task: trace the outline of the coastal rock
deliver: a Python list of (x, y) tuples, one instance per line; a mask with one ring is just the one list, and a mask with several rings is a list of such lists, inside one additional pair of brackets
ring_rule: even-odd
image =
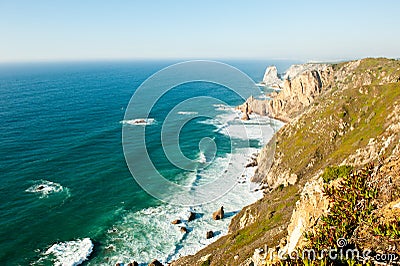
[(188, 231), (186, 227), (180, 227), (180, 231), (183, 233), (187, 233)]
[(258, 100), (256, 99), (252, 96), (250, 96), (243, 105), (238, 106), (237, 109), (243, 111), (241, 112), (245, 113), (247, 108), (247, 113), (253, 113), (253, 112), (260, 115), (265, 116), (268, 114), (268, 108), (269, 100)]
[(190, 212), (188, 218), (188, 222), (193, 221), (195, 218), (196, 214), (194, 212)]
[(244, 108), (242, 108), (243, 115), (241, 119), (245, 121), (250, 120), (249, 113), (249, 108), (248, 103), (245, 103), (244, 106)]
[(260, 115), (268, 115), (286, 122), (291, 120), (298, 115), (303, 112), (305, 108), (311, 105), (314, 101), (323, 91), (327, 89), (333, 80), (333, 70), (331, 64), (305, 64), (301, 65), (297, 65), (288, 71), (281, 82), (280, 86), (282, 89), (279, 93), (270, 95), (271, 99), (269, 100), (258, 100), (251, 97), (246, 101), (244, 105), (247, 105), (249, 110)]
[(276, 66), (268, 66), (264, 74), (262, 84), (273, 88), (281, 88), (283, 82), (282, 81), (279, 77), (278, 72)]
[(215, 220), (219, 220), (224, 218), (224, 210), (222, 205), (221, 208), (215, 212), (213, 214), (213, 219)]
[[(377, 210), (373, 212), (380, 221), (387, 222), (389, 217), (398, 217), (400, 213), (398, 194), (400, 190), (400, 158), (400, 102), (397, 79), (400, 75), (400, 60), (378, 59), (374, 58), (330, 65), (313, 70), (315, 71), (294, 68), (288, 73), (283, 90), (273, 95), (272, 100), (259, 101), (251, 97), (247, 100), (249, 111), (256, 112), (260, 111), (267, 112), (270, 103), (281, 104), (274, 111), (283, 110), (277, 117), (288, 118), (288, 123), (278, 131), (273, 142), (264, 147), (257, 158), (258, 164), (256, 179), (268, 188), (263, 198), (241, 210), (231, 221), (227, 237), (223, 237), (194, 255), (180, 258), (175, 265), (195, 265), (201, 256), (211, 254), (215, 265), (221, 262), (225, 265), (274, 265), (277, 252), (294, 250), (305, 245), (304, 232), (310, 230), (321, 221), (320, 217), (330, 209), (322, 191), (324, 184), (320, 176), (326, 167), (346, 164), (360, 166), (368, 162), (379, 162), (374, 179), (379, 185)], [(370, 249), (379, 251), (388, 246), (376, 240), (385, 238), (374, 235), (374, 229), (362, 224), (357, 230), (349, 233), (349, 237), (359, 242), (361, 250)], [(241, 235), (242, 229), (250, 234), (262, 232), (242, 247), (236, 249), (237, 237)], [(264, 253), (260, 249), (261, 243), (268, 245), (269, 249), (263, 247)], [(272, 157), (267, 166), (262, 164)], [(231, 247), (236, 247), (232, 252), (226, 252)], [(385, 158), (392, 160), (387, 163)], [(268, 254), (275, 254), (273, 258)]]
[(246, 121), (250, 120), (250, 118), (248, 114), (246, 113), (244, 113), (241, 119), (241, 120)]
[(128, 266), (139, 266), (138, 262), (134, 261), (129, 263), (128, 262)]
[(214, 237), (214, 232), (212, 231), (207, 231), (206, 234), (206, 239), (209, 239)]
[(181, 220), (177, 219), (171, 222), (173, 224), (180, 224), (181, 222)]
[(198, 261), (200, 264), (201, 265), (210, 265), (211, 259), (211, 255), (213, 254), (208, 254), (206, 255), (201, 257)]
[(147, 265), (149, 266), (163, 266), (163, 264), (156, 259), (152, 259), (154, 260), (152, 262)]
[(274, 157), (276, 146), (276, 136), (274, 135), (267, 144), (263, 148), (255, 160), (257, 163), (257, 168), (254, 175), (250, 178), (251, 182), (255, 182), (259, 183), (262, 182), (265, 177), (266, 173), (269, 173), (271, 167), (274, 161)]
[(257, 156), (256, 157), (252, 157), (251, 160), (251, 162), (246, 165), (245, 168), (252, 167), (254, 167), (258, 165)]
[[(317, 176), (315, 179), (306, 183), (301, 193), (300, 198), (296, 203), (288, 228), (288, 235), (286, 241), (287, 242), (283, 250), (289, 254), (295, 250), (304, 246), (304, 232), (314, 226), (317, 222), (320, 216), (328, 210), (329, 206), (329, 201), (323, 194), (323, 182), (322, 178)], [(282, 239), (280, 243), (283, 243)]]

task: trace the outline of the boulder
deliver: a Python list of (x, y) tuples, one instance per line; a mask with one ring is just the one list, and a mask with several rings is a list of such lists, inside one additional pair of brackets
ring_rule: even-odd
[(187, 233), (188, 231), (186, 227), (180, 227), (180, 231), (183, 233)]
[(214, 237), (214, 232), (212, 231), (207, 231), (206, 235), (206, 239), (209, 239)]
[(195, 213), (194, 212), (190, 212), (188, 219), (189, 222), (194, 220), (195, 218)]
[(150, 266), (163, 266), (163, 264), (156, 259), (152, 259), (154, 260), (149, 264), (147, 265)]
[(219, 220), (224, 218), (224, 210), (222, 205), (221, 208), (215, 212), (213, 214), (213, 219), (215, 220)]
[(256, 159), (253, 159), (252, 162), (248, 163), (245, 167), (246, 168), (250, 167), (254, 167), (258, 165), (258, 163)]
[(181, 220), (177, 219), (171, 222), (173, 224), (180, 224), (181, 222)]

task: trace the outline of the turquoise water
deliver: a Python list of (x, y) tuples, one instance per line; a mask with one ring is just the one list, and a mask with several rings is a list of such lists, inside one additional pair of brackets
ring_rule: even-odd
[[(134, 91), (144, 80), (157, 71), (173, 63), (165, 61), (144, 61), (140, 62), (95, 62), (14, 64), (0, 65), (0, 159), (1, 182), (0, 187), (0, 263), (4, 265), (51, 264), (51, 259), (41, 260), (43, 254), (52, 244), (62, 241), (69, 241), (89, 237), (93, 242), (95, 247), (88, 263), (116, 263), (106, 260), (110, 230), (124, 222), (131, 215), (150, 208), (160, 206), (160, 202), (144, 192), (133, 179), (126, 164), (121, 143), (121, 131), (126, 107)], [(240, 104), (241, 100), (221, 86), (199, 82), (180, 86), (161, 99), (154, 108), (154, 116), (157, 121), (146, 134), (150, 155), (160, 172), (171, 180), (179, 181), (187, 179), (185, 171), (171, 165), (163, 154), (159, 137), (163, 118), (176, 103), (193, 96), (204, 95), (220, 98), (232, 105)], [(218, 146), (218, 157), (224, 157), (230, 150), (230, 139), (225, 135), (215, 131), (215, 125), (199, 118), (185, 125), (180, 138), (183, 153), (190, 158), (197, 158), (199, 154), (198, 141), (205, 137), (214, 138)], [(292, 62), (243, 61), (239, 62), (227, 62), (240, 69), (257, 82), (261, 80), (266, 66), (275, 63), (283, 72)], [(43, 190), (34, 192), (42, 183), (56, 190), (47, 194)], [(251, 140), (251, 147), (260, 147), (259, 141)], [(137, 241), (151, 241), (136, 235)], [(141, 256), (132, 252), (131, 257)], [(134, 226), (144, 226), (138, 222)]]

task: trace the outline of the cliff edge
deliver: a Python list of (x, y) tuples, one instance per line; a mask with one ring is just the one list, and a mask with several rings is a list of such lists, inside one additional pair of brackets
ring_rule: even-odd
[[(175, 261), (171, 265), (264, 265), (280, 262), (279, 254), (307, 248), (338, 248), (338, 238), (343, 238), (349, 246), (361, 249), (370, 249), (374, 254), (391, 253), (400, 256), (398, 241), (400, 237), (400, 68), (400, 61), (380, 58), (360, 60), (336, 64), (325, 64), (316, 69), (308, 69), (287, 80), (284, 88), (269, 100), (263, 101), (247, 99), (249, 111), (270, 115), (288, 121), (262, 151), (257, 159), (259, 166), (253, 179), (264, 183), (265, 191), (262, 199), (240, 211), (232, 220), (228, 234), (192, 256), (187, 256)], [(272, 168), (262, 166), (265, 159), (271, 156), (268, 152), (271, 145), (276, 145)], [(308, 263), (302, 259), (294, 261), (300, 265)]]

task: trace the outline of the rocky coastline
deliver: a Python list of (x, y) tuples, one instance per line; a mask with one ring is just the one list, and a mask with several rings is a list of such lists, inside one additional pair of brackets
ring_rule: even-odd
[[(377, 253), (391, 252), (399, 255), (400, 246), (391, 249), (381, 243), (393, 243), (392, 239), (400, 229), (400, 220), (394, 217), (400, 213), (400, 111), (400, 61), (382, 58), (368, 58), (366, 59), (334, 64), (308, 64), (292, 66), (284, 75), (278, 75), (275, 67), (269, 67), (264, 76), (263, 85), (281, 89), (269, 95), (270, 99), (260, 100), (251, 97), (242, 105), (238, 107), (243, 113), (243, 120), (248, 119), (251, 113), (270, 116), (288, 122), (261, 151), (254, 162), (258, 166), (252, 181), (260, 182), (264, 190), (264, 197), (255, 203), (244, 208), (233, 218), (229, 227), (229, 233), (200, 251), (194, 255), (183, 257), (171, 263), (171, 265), (266, 265), (277, 263), (283, 259), (279, 254), (287, 254), (293, 251), (312, 246), (320, 230), (324, 230), (328, 218), (336, 201), (327, 194), (328, 187), (333, 191), (346, 182), (355, 182), (347, 176), (365, 176), (370, 184), (381, 184), (373, 189), (368, 212), (361, 210), (359, 220), (352, 220), (347, 216), (340, 217), (351, 225), (334, 235), (344, 237), (352, 245), (360, 249), (368, 248)], [(359, 206), (366, 201), (356, 198), (355, 205)], [(345, 206), (338, 204), (339, 211), (346, 211)], [(351, 169), (351, 172), (341, 175), (343, 169)], [(391, 228), (385, 228), (385, 222), (393, 224)], [(358, 195), (361, 190), (349, 191)], [(335, 218), (329, 218), (330, 223), (335, 223)], [(272, 164), (266, 160), (273, 156)], [(302, 265), (307, 262), (299, 260), (298, 264)]]

